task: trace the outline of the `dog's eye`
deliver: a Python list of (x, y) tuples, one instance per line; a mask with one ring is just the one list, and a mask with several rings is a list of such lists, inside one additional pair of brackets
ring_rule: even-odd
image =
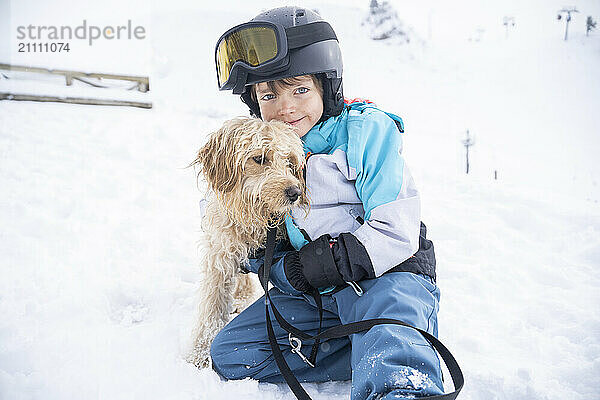
[(256, 163), (261, 165), (265, 163), (266, 159), (264, 156), (261, 155), (259, 156), (252, 157), (252, 158)]
[(299, 164), (295, 158), (293, 158), (287, 160), (287, 164), (289, 168), (295, 171), (300, 169), (299, 166)]

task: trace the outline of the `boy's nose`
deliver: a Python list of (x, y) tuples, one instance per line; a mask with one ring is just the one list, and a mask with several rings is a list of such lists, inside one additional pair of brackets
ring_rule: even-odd
[(280, 102), (279, 114), (283, 116), (295, 112), (295, 104), (293, 100), (289, 99), (283, 98)]

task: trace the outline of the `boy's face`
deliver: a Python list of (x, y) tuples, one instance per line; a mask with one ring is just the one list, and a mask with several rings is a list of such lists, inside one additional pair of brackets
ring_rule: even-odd
[(285, 122), (292, 126), (300, 137), (304, 136), (321, 118), (323, 111), (323, 102), (321, 93), (310, 76), (306, 75), (297, 77), (297, 82), (290, 86), (277, 85), (277, 94), (270, 90), (266, 82), (257, 84), (255, 88), (258, 102), (263, 120), (267, 121), (276, 120)]

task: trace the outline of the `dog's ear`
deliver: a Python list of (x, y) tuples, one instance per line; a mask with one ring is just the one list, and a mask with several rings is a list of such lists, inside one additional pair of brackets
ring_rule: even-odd
[(204, 174), (207, 181), (213, 191), (225, 193), (233, 190), (241, 174), (241, 166), (236, 164), (235, 147), (233, 137), (233, 132), (222, 129), (211, 134), (207, 142), (198, 152), (197, 159), (191, 164), (200, 166), (200, 173)]
[(304, 183), (304, 176), (305, 162), (304, 158), (298, 157), (291, 157), (292, 169), (294, 175), (300, 182)]

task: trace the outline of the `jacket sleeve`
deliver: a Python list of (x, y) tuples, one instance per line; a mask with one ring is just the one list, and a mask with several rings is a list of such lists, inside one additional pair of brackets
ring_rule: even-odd
[(364, 208), (364, 223), (351, 234), (365, 248), (372, 265), (374, 275), (378, 277), (390, 269), (409, 258), (418, 250), (420, 223), (420, 199), (413, 180), (402, 156), (402, 137), (393, 119), (382, 111), (372, 109), (366, 110), (361, 114), (357, 111), (351, 111), (349, 119), (348, 163), (350, 167), (355, 168), (357, 176), (355, 186)]

